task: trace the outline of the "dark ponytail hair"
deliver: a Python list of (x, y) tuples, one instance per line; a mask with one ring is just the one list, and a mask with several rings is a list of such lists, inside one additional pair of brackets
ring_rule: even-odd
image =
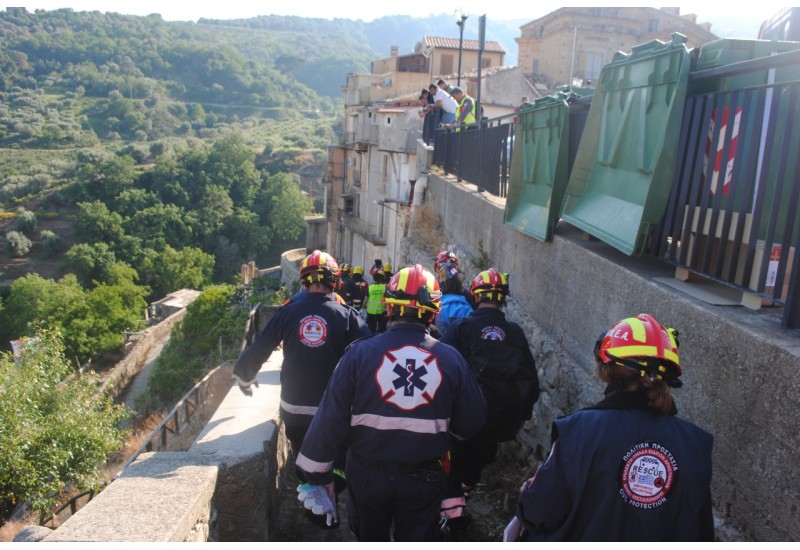
[(644, 390), (648, 398), (648, 408), (660, 417), (668, 415), (674, 410), (670, 387), (662, 380), (648, 375), (641, 376), (630, 368), (620, 364), (612, 362), (608, 363), (597, 361), (597, 373), (600, 380), (611, 386), (618, 387), (627, 391), (633, 391)]

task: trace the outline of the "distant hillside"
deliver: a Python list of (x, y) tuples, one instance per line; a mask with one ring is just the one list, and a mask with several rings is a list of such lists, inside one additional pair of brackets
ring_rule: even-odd
[[(370, 50), (370, 61), (389, 56), (391, 47), (398, 46), (400, 54), (411, 53), (424, 35), (451, 37), (459, 37), (459, 29), (451, 15), (443, 15), (428, 17), (386, 16), (367, 23), (361, 20), (339, 19), (332, 20), (270, 15), (238, 20), (219, 20), (199, 19), (198, 24), (226, 27), (243, 27), (281, 33), (292, 32), (305, 33), (316, 38), (329, 39), (338, 45), (325, 59), (331, 62), (350, 60), (353, 52), (338, 46), (343, 36), (347, 42), (354, 42)], [(530, 19), (518, 19), (506, 21), (486, 21), (486, 40), (497, 41), (506, 51), (505, 63), (511, 66), (517, 64), (518, 48), (514, 38), (519, 37), (519, 27)], [(322, 65), (318, 62), (308, 60), (295, 75), (303, 83), (325, 95), (324, 90), (315, 85), (314, 71)], [(463, 38), (478, 39), (479, 15), (468, 18)], [(341, 73), (338, 83), (342, 84), (348, 71)], [(298, 57), (303, 57), (298, 51)]]

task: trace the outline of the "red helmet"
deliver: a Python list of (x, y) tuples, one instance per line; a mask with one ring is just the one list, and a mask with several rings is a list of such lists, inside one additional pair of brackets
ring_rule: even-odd
[(316, 250), (304, 258), (301, 263), (300, 280), (306, 287), (315, 282), (319, 282), (333, 288), (338, 280), (340, 272), (339, 267), (334, 257), (327, 253)]
[(434, 264), (435, 271), (438, 273), (442, 268), (442, 266), (449, 263), (458, 268), (459, 262), (457, 258), (454, 253), (446, 250), (439, 253), (435, 259)]
[(510, 295), (508, 282), (509, 276), (507, 273), (501, 273), (493, 268), (489, 268), (488, 270), (480, 272), (473, 280), (470, 287), (470, 291), (478, 303), (484, 299), (493, 300), (498, 302), (502, 302)]
[(400, 308), (398, 313), (402, 316), (407, 315), (409, 309), (415, 309), (417, 317), (423, 318), (426, 313), (430, 314), (430, 319), (440, 311), (441, 293), (439, 285), (433, 274), (426, 270), (421, 265), (417, 264), (415, 266), (403, 268), (396, 273), (387, 284), (384, 296), (384, 301), (387, 307), (387, 313), (391, 315), (398, 312), (395, 308)]
[(615, 362), (639, 371), (643, 377), (646, 374), (654, 375), (674, 387), (681, 387), (678, 378), (682, 373), (678, 351), (677, 331), (663, 326), (651, 314), (640, 314), (635, 317), (624, 319), (613, 326), (596, 342), (595, 355), (603, 363)]

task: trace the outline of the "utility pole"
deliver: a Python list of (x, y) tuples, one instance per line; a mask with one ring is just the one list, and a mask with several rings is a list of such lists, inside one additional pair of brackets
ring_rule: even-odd
[(455, 11), (455, 21), (460, 30), (459, 49), (458, 65), (457, 82), (457, 86), (460, 87), (461, 72), (462, 64), (463, 36), (464, 29), (465, 23), (469, 15), (465, 13), (459, 9)]

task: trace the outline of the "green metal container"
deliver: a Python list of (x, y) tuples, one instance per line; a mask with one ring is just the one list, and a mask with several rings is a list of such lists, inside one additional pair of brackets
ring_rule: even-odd
[[(789, 42), (764, 40), (720, 39), (702, 45), (699, 50), (699, 54), (694, 71), (700, 71), (764, 57), (779, 53), (800, 49), (800, 42)], [(688, 90), (689, 94), (732, 90), (774, 82), (785, 82), (800, 79), (800, 67), (794, 65), (777, 69), (771, 75), (767, 69), (735, 76), (704, 79), (690, 84)]]
[(614, 60), (603, 68), (589, 113), (587, 122), (567, 188), (562, 219), (630, 255), (642, 254), (651, 225), (660, 221), (666, 207), (673, 181), (690, 65), (690, 55), (685, 45), (686, 37), (675, 32), (671, 42), (666, 43), (656, 40), (634, 47), (630, 55), (618, 53)]
[(504, 217), (505, 224), (542, 241), (552, 240), (554, 229), (559, 217), (568, 178), (569, 110), (566, 93), (539, 99), (531, 106), (521, 110), (518, 114), (508, 193)]

